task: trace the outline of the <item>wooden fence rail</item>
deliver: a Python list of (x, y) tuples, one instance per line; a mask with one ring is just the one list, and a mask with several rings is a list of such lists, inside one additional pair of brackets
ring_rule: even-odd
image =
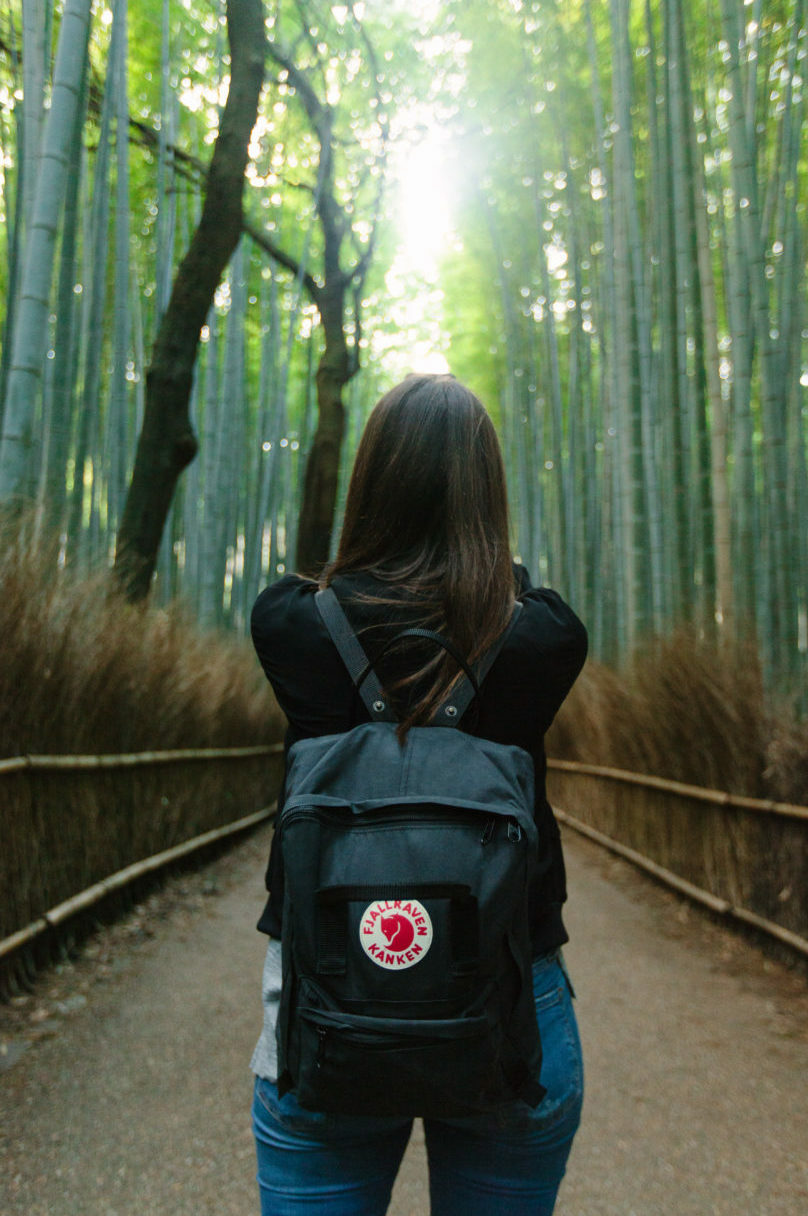
[(600, 777), (620, 783), (662, 791), (670, 794), (716, 805), (793, 818), (808, 820), (808, 807), (770, 800), (758, 799), (688, 784), (660, 777), (594, 764), (552, 758), (548, 758), (548, 767), (556, 771)]
[(188, 749), (93, 755), (29, 755), (0, 759), (0, 965), (0, 997), (28, 984), (35, 971), (57, 956), (77, 928), (81, 935), (92, 921), (76, 917), (113, 894), (126, 900), (133, 884), (162, 868), (269, 817), (280, 780), (280, 770), (274, 761), (284, 751), (281, 742), (249, 747)]
[(559, 821), (632, 862), (661, 881), (721, 915), (761, 931), (808, 958), (808, 807), (742, 796), (606, 766), (548, 758), (548, 792)]
[[(719, 914), (753, 926), (808, 957), (806, 894), (808, 874), (808, 807), (742, 796), (600, 765), (549, 758), (548, 789), (559, 820)], [(0, 960), (112, 893), (184, 856), (270, 817), (273, 808), (267, 807), (128, 865), (55, 906), (0, 942)], [(0, 776), (30, 772), (58, 772), (127, 769), (179, 763), (253, 759), (282, 753), (282, 743), (250, 747), (194, 749), (88, 756), (23, 756), (0, 760)], [(741, 889), (751, 889), (767, 906), (791, 904), (801, 922), (795, 927), (749, 906), (736, 896)], [(737, 823), (698, 820), (698, 805), (715, 813), (770, 820), (761, 838), (760, 831), (739, 830)], [(583, 790), (576, 778), (588, 778), (600, 784), (597, 796)], [(785, 841), (772, 823), (789, 824)], [(684, 819), (672, 809), (677, 802), (686, 809)], [(631, 798), (620, 797), (620, 791), (635, 791)], [(733, 866), (722, 865), (730, 856)], [(729, 850), (716, 846), (728, 842)], [(705, 872), (714, 881), (704, 881)]]
[(35, 921), (0, 942), (0, 958), (12, 953), (48, 929), (57, 927), (79, 912), (84, 911), (112, 893), (187, 856), (223, 839), (246, 830), (271, 817), (274, 812), (274, 804), (226, 825), (209, 831), (155, 855), (135, 863), (113, 874), (44, 913)]
[(191, 761), (210, 761), (226, 759), (241, 759), (276, 754), (283, 750), (282, 743), (247, 747), (204, 749), (181, 749), (135, 753), (88, 755), (29, 755), (0, 759), (0, 776), (28, 770), (57, 771), (75, 771), (93, 769), (119, 769)]

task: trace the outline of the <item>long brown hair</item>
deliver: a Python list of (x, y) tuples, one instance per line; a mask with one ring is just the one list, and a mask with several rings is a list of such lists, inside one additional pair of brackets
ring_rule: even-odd
[[(363, 572), (390, 586), (391, 596), (372, 596), (380, 603), (401, 603), (401, 595), (420, 608), (420, 622), (443, 633), (470, 663), (483, 653), (504, 629), (512, 609), (514, 592), (505, 473), (496, 431), (480, 400), (450, 375), (410, 375), (376, 403), (359, 444), (348, 491), (337, 557), (323, 577), (327, 585), (337, 576)], [(431, 684), (403, 722), (404, 728), (427, 721), (459, 673), (456, 663), (441, 651), (403, 683), (411, 684), (431, 674)]]

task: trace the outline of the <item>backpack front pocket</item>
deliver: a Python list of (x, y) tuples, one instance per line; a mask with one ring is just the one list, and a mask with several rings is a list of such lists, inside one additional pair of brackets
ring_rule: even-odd
[[(490, 1107), (490, 1093), (496, 1089), (499, 1072), (498, 1053), (492, 1041), (488, 1019), (481, 1015), (464, 1018), (413, 1020), (359, 1016), (302, 1006), (299, 1010), (301, 1043), (300, 1061), (305, 1062), (296, 1081), (298, 1102), (304, 1107), (349, 1114), (457, 1116)], [(424, 1092), (434, 1092), (434, 1098), (424, 1107)]]

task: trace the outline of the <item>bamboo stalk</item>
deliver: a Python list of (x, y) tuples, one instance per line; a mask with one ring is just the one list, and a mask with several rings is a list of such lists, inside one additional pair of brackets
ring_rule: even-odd
[(128, 25), (127, 0), (118, 0), (115, 12), (110, 52), (112, 78), (110, 85), (112, 91), (115, 126), (116, 177), (115, 182), (115, 248), (113, 298), (113, 356), (107, 413), (105, 421), (105, 468), (109, 471), (107, 489), (108, 529), (115, 531), (119, 524), (125, 497), (128, 461), (126, 420), (130, 395), (127, 373), (131, 324), (129, 281), (130, 277), (130, 187), (128, 130), (129, 118), (127, 77)]
[(274, 804), (231, 823), (204, 833), (169, 849), (135, 863), (111, 875), (51, 909), (29, 925), (0, 942), (0, 959), (28, 942), (48, 928), (55, 928), (70, 917), (98, 902), (107, 895), (127, 885), (135, 880), (218, 840), (245, 830), (271, 817), (275, 808)]
[(50, 290), (60, 216), (66, 192), (69, 169), (67, 153), (81, 90), (80, 81), (88, 42), (91, 8), (90, 0), (68, 0), (62, 16), (53, 76), (52, 103), (45, 119), (35, 187), (29, 199), (27, 192), (31, 182), (24, 186), (28, 227), (20, 290), (20, 307), (15, 323), (14, 346), (8, 372), (0, 454), (0, 492), (4, 500), (25, 501), (28, 496), (35, 419), (42, 387), (42, 368), (49, 335)]
[(589, 776), (601, 777), (632, 785), (661, 790), (679, 796), (716, 805), (792, 818), (808, 820), (808, 807), (762, 799), (758, 799), (692, 785), (656, 776), (587, 763), (548, 758), (548, 768)]
[(638, 852), (614, 840), (558, 808), (554, 808), (554, 813), (560, 822), (641, 868), (662, 882), (723, 916), (741, 921), (763, 931), (808, 957), (808, 940), (777, 924), (700, 888), (647, 858)]
[(183, 749), (122, 754), (48, 756), (44, 755), (29, 755), (0, 760), (0, 774), (30, 769), (59, 771), (125, 768), (164, 763), (205, 760), (238, 759), (254, 756), (279, 754), (283, 749), (283, 743), (247, 747), (210, 749)]

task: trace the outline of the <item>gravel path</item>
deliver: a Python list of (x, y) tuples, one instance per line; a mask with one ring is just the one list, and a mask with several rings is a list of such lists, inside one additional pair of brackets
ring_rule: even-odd
[[(248, 1114), (251, 1083), (246, 1064), (260, 1023), (258, 989), (264, 942), (251, 928), (260, 909), (267, 833), (262, 831), (197, 875), (176, 878), (121, 925), (101, 933), (78, 962), (42, 978), (36, 994), (0, 1011), (0, 1215), (12, 1216), (255, 1216), (254, 1165)], [(573, 941), (566, 953), (576, 986), (587, 1069), (588, 1100), (556, 1216), (805, 1216), (808, 1210), (808, 996), (807, 984), (627, 868), (577, 838), (567, 839), (571, 897), (568, 919)], [(388, 1216), (428, 1216), (423, 1155), (417, 1125)]]

